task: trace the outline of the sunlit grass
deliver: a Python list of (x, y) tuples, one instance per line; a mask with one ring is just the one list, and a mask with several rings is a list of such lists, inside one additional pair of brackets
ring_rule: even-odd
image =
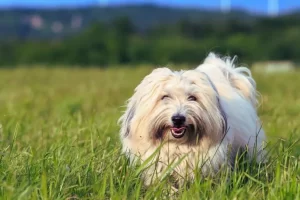
[[(128, 161), (120, 152), (120, 145), (117, 122), (124, 108), (122, 107), (126, 99), (130, 97), (135, 87), (147, 73), (151, 72), (151, 67), (127, 68), (116, 68), (104, 70), (96, 69), (67, 69), (59, 68), (47, 69), (41, 68), (30, 69), (0, 70), (0, 148), (0, 199), (65, 199), (69, 198), (78, 199), (150, 199), (168, 197), (170, 189), (167, 179), (149, 188), (144, 188), (140, 179), (140, 175), (135, 168), (128, 166)], [(181, 199), (300, 199), (300, 160), (300, 147), (297, 141), (300, 137), (300, 86), (299, 71), (298, 73), (265, 75), (255, 74), (259, 91), (262, 96), (262, 103), (259, 110), (267, 136), (270, 142), (271, 158), (269, 162), (262, 166), (248, 164), (242, 165), (234, 172), (223, 171), (215, 178), (208, 178), (203, 180), (197, 175), (195, 183), (191, 184), (174, 196)]]

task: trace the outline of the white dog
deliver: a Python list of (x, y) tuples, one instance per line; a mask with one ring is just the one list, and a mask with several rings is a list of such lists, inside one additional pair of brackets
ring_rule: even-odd
[[(120, 134), (123, 146), (123, 150), (133, 163), (138, 160), (143, 162), (148, 169), (143, 172), (144, 184), (148, 185), (164, 177), (166, 172), (170, 172), (180, 185), (185, 178), (194, 179), (194, 170), (199, 170), (203, 176), (216, 172), (224, 165), (232, 166), (239, 148), (248, 148), (249, 159), (255, 157), (258, 162), (262, 161), (264, 156), (263, 143), (265, 135), (256, 112), (257, 97), (256, 84), (251, 75), (250, 70), (244, 67), (235, 67), (233, 61), (229, 58), (220, 58), (211, 52), (202, 65), (193, 70), (174, 72), (167, 68), (158, 68), (144, 78), (142, 82), (138, 85), (132, 97), (128, 100), (127, 109), (124, 115), (120, 118), (121, 128)], [(171, 172), (169, 167), (173, 168)]]

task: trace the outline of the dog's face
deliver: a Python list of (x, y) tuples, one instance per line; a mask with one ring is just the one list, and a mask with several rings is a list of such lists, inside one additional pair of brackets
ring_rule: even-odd
[(161, 85), (159, 92), (160, 93), (156, 99), (156, 103), (153, 109), (153, 113), (149, 116), (150, 118), (150, 127), (152, 127), (154, 131), (154, 138), (157, 139), (171, 140), (173, 141), (184, 142), (196, 136), (201, 137), (205, 128), (201, 126), (201, 120), (202, 116), (200, 115), (202, 108), (201, 110), (200, 101), (201, 97), (198, 91), (197, 85), (191, 80), (183, 76), (183, 74), (174, 74), (169, 76), (167, 81)]
[[(124, 124), (125, 118), (122, 124), (128, 126), (127, 134), (147, 134), (152, 141), (165, 141), (194, 144), (201, 140), (204, 137), (214, 141), (222, 133), (224, 126), (224, 120), (220, 106), (217, 93), (206, 75), (193, 70), (178, 72), (173, 72), (166, 68), (161, 68), (154, 71), (143, 80), (141, 84), (137, 87), (135, 92), (128, 105), (128, 109), (124, 116), (128, 123)], [(130, 110), (134, 110), (134, 113), (129, 116)], [(139, 137), (145, 137), (144, 135)]]

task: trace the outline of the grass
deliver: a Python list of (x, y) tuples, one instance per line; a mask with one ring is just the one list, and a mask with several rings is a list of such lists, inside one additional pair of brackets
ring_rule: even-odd
[[(122, 106), (127, 98), (131, 96), (134, 88), (151, 69), (147, 67), (140, 67), (135, 69), (119, 69), (115, 68), (106, 70), (92, 69), (64, 69), (56, 68), (52, 69), (38, 68), (29, 69), (23, 68), (11, 70), (0, 70), (0, 177), (0, 199), (160, 199), (166, 197), (170, 187), (165, 180), (149, 188), (144, 188), (137, 170), (128, 166), (128, 161), (120, 152), (120, 144), (118, 132), (117, 120), (123, 110)], [(229, 176), (228, 172), (223, 172), (216, 178), (209, 178), (203, 181), (198, 176), (194, 184), (175, 195), (179, 199), (300, 199), (300, 160), (300, 147), (297, 141), (300, 137), (300, 82), (299, 78), (300, 72), (287, 74), (255, 75), (259, 90), (262, 95), (262, 104), (259, 108), (259, 113), (269, 140), (272, 156), (269, 163), (264, 166), (246, 164), (235, 171)]]

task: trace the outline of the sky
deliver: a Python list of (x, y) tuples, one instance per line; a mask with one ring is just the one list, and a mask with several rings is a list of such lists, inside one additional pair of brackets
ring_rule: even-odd
[(234, 8), (241, 8), (249, 11), (255, 13), (275, 14), (287, 12), (292, 11), (290, 10), (300, 9), (300, 0), (0, 0), (0, 7), (44, 7), (77, 7), (91, 5), (99, 5), (104, 6), (108, 5), (129, 4), (133, 4), (150, 3), (162, 5), (167, 6), (200, 8), (213, 9), (219, 9), (228, 10)]

